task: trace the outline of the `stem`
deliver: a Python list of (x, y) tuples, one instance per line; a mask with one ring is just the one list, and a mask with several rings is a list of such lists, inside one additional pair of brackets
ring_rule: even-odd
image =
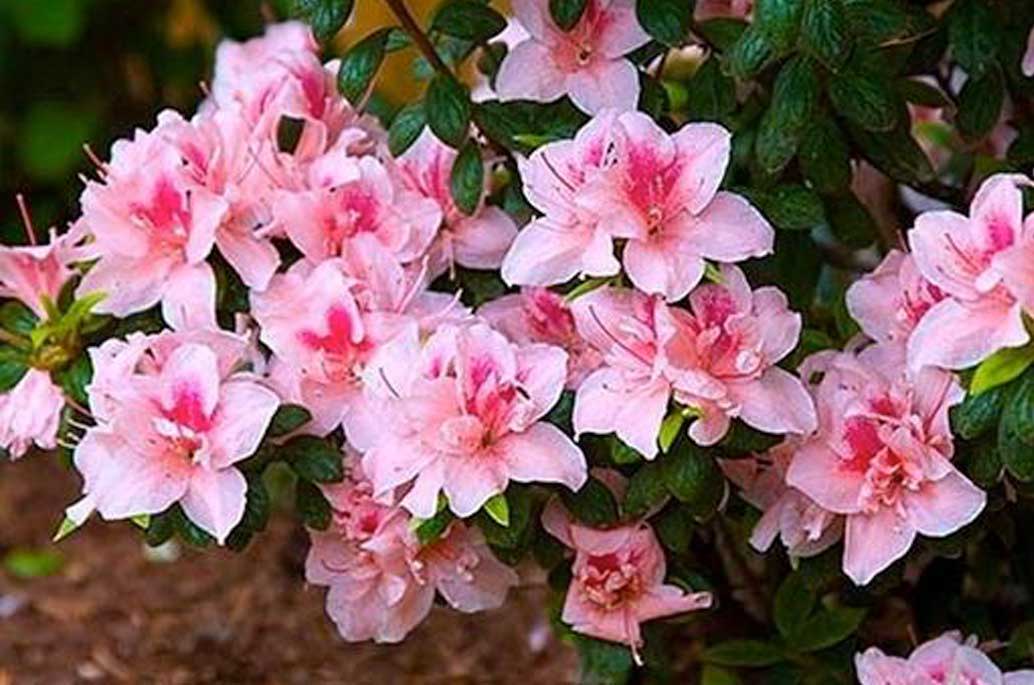
[(383, 0), (401, 24), (404, 30), (409, 34), (415, 45), (436, 71), (444, 75), (453, 76), (451, 71), (438, 54), (424, 32), (417, 23), (405, 5), (404, 0)]

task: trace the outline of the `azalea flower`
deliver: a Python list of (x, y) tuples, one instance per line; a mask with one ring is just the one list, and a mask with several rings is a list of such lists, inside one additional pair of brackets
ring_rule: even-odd
[(576, 491), (586, 480), (585, 458), (573, 442), (556, 427), (540, 420), (558, 400), (566, 377), (567, 356), (562, 349), (540, 344), (517, 346), (482, 322), (466, 326), (441, 327), (421, 345), (416, 335), (402, 335), (383, 347), (378, 361), (371, 363), (365, 376), (371, 392), (388, 401), (384, 412), (371, 418), (375, 425), (354, 443), (363, 454), (362, 464), (379, 497), (411, 483), (400, 504), (419, 518), (434, 516), (442, 491), (452, 512), (463, 518), (476, 513), (490, 498), (503, 492), (511, 480), (522, 482), (556, 482)]
[(909, 365), (916, 369), (927, 364), (958, 370), (976, 364), (1000, 349), (1025, 345), (1031, 339), (1023, 323), (1023, 309), (1034, 312), (1034, 219), (1023, 220), (1021, 186), (1031, 183), (1026, 177), (1001, 174), (991, 177), (981, 186), (973, 200), (968, 217), (949, 211), (926, 212), (917, 218), (915, 228), (909, 232), (909, 242), (916, 264), (922, 276), (947, 296), (931, 308), (917, 325), (908, 344)]
[(612, 162), (614, 114), (605, 112), (595, 117), (578, 132), (573, 140), (557, 141), (538, 147), (528, 159), (518, 158), (523, 191), (529, 203), (544, 214), (519, 231), (501, 266), (502, 279), (510, 284), (546, 286), (564, 282), (577, 275), (610, 276), (620, 272), (620, 266), (613, 253), (613, 238), (600, 227), (598, 209), (585, 202), (585, 192)]
[(937, 685), (955, 683), (970, 685), (1031, 685), (1034, 681), (1034, 671), (1027, 670), (1004, 674), (984, 652), (977, 648), (975, 636), (963, 642), (959, 633), (955, 631), (944, 634), (917, 647), (907, 659), (885, 655), (880, 649), (873, 647), (855, 656), (855, 664), (860, 685)]
[(973, 521), (985, 506), (986, 496), (951, 464), (952, 440), (948, 418), (949, 407), (960, 402), (965, 394), (951, 373), (928, 367), (913, 376), (906, 371), (903, 352), (899, 346), (874, 345), (856, 353), (827, 354), (813, 369), (825, 373), (815, 393), (819, 416), (819, 431), (798, 449), (787, 472), (787, 482), (831, 513), (846, 515), (843, 570), (857, 585), (863, 585), (907, 553), (918, 533), (933, 537), (944, 537)]
[(164, 333), (149, 337), (138, 334), (125, 341), (111, 340), (90, 353), (97, 376), (87, 389), (96, 425), (88, 429), (75, 449), (74, 464), (84, 478), (83, 499), (69, 510), (70, 517), (79, 524), (94, 508), (108, 520), (160, 513), (178, 501), (188, 518), (222, 544), (244, 514), (247, 482), (235, 464), (255, 453), (279, 404), (279, 398), (249, 375), (235, 370), (246, 353), (246, 341), (229, 334), (212, 331), (186, 334)]
[(0, 246), (0, 297), (16, 299), (33, 311), (38, 318), (45, 319), (48, 314), (43, 303), (45, 298), (55, 304), (63, 287), (75, 273), (68, 266), (75, 259), (69, 237), (58, 237), (55, 233), (48, 244), (24, 246)]
[(34, 443), (40, 450), (54, 450), (57, 446), (57, 437), (61, 415), (65, 402), (64, 392), (51, 380), (50, 372), (30, 367), (12, 389), (0, 395), (0, 448), (6, 449), (13, 460), (22, 457)]
[(663, 295), (670, 301), (680, 300), (702, 279), (706, 259), (730, 263), (771, 253), (775, 234), (763, 216), (740, 195), (718, 190), (729, 161), (731, 133), (715, 123), (690, 123), (671, 136), (643, 113), (629, 112), (620, 115), (614, 128), (614, 163), (586, 192), (583, 203), (594, 208), (606, 234), (628, 239), (623, 256), (624, 269), (635, 286), (644, 292)]
[(487, 189), (481, 195), (474, 213), (470, 217), (458, 209), (452, 197), (450, 179), (457, 152), (443, 143), (427, 128), (419, 138), (397, 161), (403, 187), (437, 203), (443, 218), (442, 225), (430, 250), (429, 272), (432, 277), (453, 269), (455, 264), (472, 269), (498, 269), (517, 232), (514, 220), (500, 208), (485, 204), (484, 200)]
[[(605, 640), (623, 643), (629, 646), (637, 663), (642, 664), (638, 650), (642, 645), (641, 622), (711, 607), (713, 599), (709, 592), (688, 592), (677, 586), (666, 583), (666, 559), (652, 527), (643, 520), (604, 530), (591, 528), (578, 523), (555, 497), (547, 504), (542, 516), (543, 528), (575, 553), (571, 579), (560, 618), (576, 632)], [(593, 473), (610, 488), (622, 491), (625, 486), (624, 480), (614, 472)]]
[(637, 69), (623, 57), (651, 40), (636, 20), (634, 0), (588, 0), (581, 18), (568, 32), (556, 25), (550, 12), (548, 0), (514, 0), (513, 9), (516, 18), (531, 36), (518, 44), (505, 57), (496, 76), (496, 91), (502, 100), (528, 99), (547, 103), (567, 94), (578, 108), (592, 114), (609, 107), (628, 111), (636, 107), (640, 90)]
[(753, 8), (754, 0), (697, 0), (694, 11), (694, 20), (700, 22), (722, 18), (748, 20)]
[(526, 287), (519, 294), (505, 295), (482, 305), (478, 310), (478, 314), (513, 342), (522, 345), (534, 343), (543, 343), (560, 347), (568, 353), (568, 366), (566, 388), (575, 390), (590, 372), (596, 369), (603, 361), (599, 352), (587, 344), (578, 333), (570, 306), (565, 297), (542, 287)]
[(132, 140), (118, 140), (112, 147), (111, 162), (102, 167), (102, 182), (88, 181), (81, 199), (84, 223), (94, 239), (99, 260), (84, 277), (77, 290), (79, 296), (101, 291), (105, 296), (95, 311), (121, 317), (150, 308), (161, 301), (163, 317), (173, 329), (215, 325), (215, 276), (206, 260), (215, 242), (216, 233), (229, 211), (226, 200), (205, 187), (198, 186), (190, 176), (179, 151), (159, 132), (136, 131)]
[(322, 487), (333, 511), (332, 525), (326, 532), (310, 531), (312, 543), (306, 562), (306, 579), (310, 583), (329, 587), (325, 608), (345, 640), (352, 641), (399, 642), (428, 615), (437, 593), (453, 608), (467, 613), (496, 608), (502, 604), (510, 588), (517, 584), (517, 574), (494, 557), (479, 531), (455, 520), (435, 542), (421, 546), (411, 528), (409, 514), (398, 506), (375, 499), (373, 485), (355, 468), (344, 483)]
[(1024, 75), (1028, 77), (1034, 77), (1034, 29), (1032, 29), (1028, 37), (1027, 48), (1023, 58), (1021, 68)]
[(749, 542), (759, 552), (766, 552), (778, 537), (792, 558), (802, 558), (820, 554), (841, 539), (843, 532), (843, 521), (841, 517), (822, 508), (801, 492), (787, 485), (785, 481), (786, 471), (801, 442), (801, 438), (791, 438), (762, 454), (743, 458), (719, 460), (719, 464), (727, 477), (740, 488), (743, 499), (764, 513), (753, 529)]

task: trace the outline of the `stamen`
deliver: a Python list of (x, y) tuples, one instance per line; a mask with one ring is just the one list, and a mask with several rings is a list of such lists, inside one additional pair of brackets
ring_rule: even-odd
[(24, 196), (19, 193), (15, 198), (20, 212), (26, 234), (30, 244), (35, 247), (38, 244), (33, 224), (27, 206)]

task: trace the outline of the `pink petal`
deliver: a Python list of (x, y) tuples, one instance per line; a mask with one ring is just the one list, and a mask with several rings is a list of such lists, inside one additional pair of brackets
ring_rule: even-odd
[(549, 411), (558, 401), (563, 390), (567, 375), (568, 354), (559, 347), (541, 344), (530, 344), (517, 349), (518, 377), (521, 387), (527, 394), (529, 400), (534, 404), (538, 411), (524, 420), (529, 422), (537, 419)]
[(942, 537), (952, 533), (973, 521), (985, 507), (986, 495), (959, 472), (953, 470), (945, 477), (936, 481), (924, 483), (918, 491), (906, 493), (906, 504), (915, 528), (924, 535)]
[(972, 236), (985, 252), (998, 252), (1012, 245), (1021, 236), (1023, 221), (1023, 197), (1019, 185), (1029, 185), (1031, 181), (1020, 175), (996, 174), (982, 183), (971, 204), (971, 229), (977, 232)]
[(105, 256), (92, 267), (83, 278), (76, 291), (77, 298), (93, 293), (105, 293), (105, 298), (95, 307), (94, 312), (122, 317), (148, 309), (159, 302), (166, 288), (170, 272), (174, 266), (174, 262), (168, 259), (130, 259), (114, 256)]
[(585, 458), (580, 449), (561, 431), (551, 424), (537, 423), (522, 433), (510, 434), (497, 443), (495, 449), (507, 465), (510, 479), (520, 482), (538, 482), (561, 483), (576, 492), (587, 480), (587, 468)]
[(214, 536), (219, 544), (224, 544), (226, 538), (243, 516), (246, 503), (247, 481), (237, 469), (212, 470), (204, 468), (196, 468), (191, 476), (189, 488), (180, 503), (185, 513), (190, 520), (204, 530)]
[(557, 67), (548, 48), (535, 40), (527, 40), (518, 44), (506, 55), (496, 75), (495, 88), (500, 99), (504, 101), (526, 99), (541, 102), (548, 102), (558, 99), (565, 93), (566, 83), (565, 75)]
[(775, 363), (787, 356), (796, 347), (799, 340), (802, 323), (800, 315), (789, 310), (786, 295), (776, 287), (762, 287), (753, 293), (753, 306), (763, 340), (761, 351), (768, 363)]
[(191, 216), (189, 234), (185, 248), (186, 261), (191, 264), (196, 264), (204, 260), (210, 253), (215, 242), (216, 232), (227, 212), (228, 206), (226, 201), (206, 190), (195, 189), (189, 195), (189, 204)]
[(970, 222), (968, 218), (952, 211), (934, 211), (920, 214), (916, 219), (914, 228), (908, 232), (909, 245), (917, 267), (924, 278), (949, 294), (965, 299), (974, 299), (979, 295), (975, 283), (979, 274), (968, 256), (974, 249), (970, 242)]
[(859, 586), (868, 584), (873, 578), (907, 553), (915, 538), (917, 532), (910, 522), (899, 517), (891, 508), (884, 507), (871, 514), (856, 514), (849, 516), (846, 525), (843, 571)]
[(204, 345), (189, 343), (177, 347), (162, 367), (160, 390), (162, 407), (173, 420), (193, 428), (195, 423), (205, 423), (215, 410), (219, 401), (220, 379), (218, 360), (215, 353)]
[(459, 566), (450, 559), (443, 563), (436, 563), (432, 572), (435, 577), (435, 586), (451, 607), (463, 612), (470, 613), (497, 608), (503, 604), (510, 588), (518, 584), (518, 578), (513, 569), (499, 561), (491, 552), (478, 531), (463, 530), (459, 525), (454, 525), (444, 543), (448, 545), (457, 545), (461, 552), (476, 555), (477, 562), (470, 568)]
[(1022, 305), (1029, 312), (1034, 312), (1034, 237), (1033, 237), (994, 256), (993, 267), (1001, 274), (1002, 282), (1008, 290)]
[[(474, 514), (492, 497), (505, 491), (508, 482), (506, 465), (495, 460), (479, 459), (477, 455), (473, 455), (446, 461), (443, 488), (449, 501), (449, 507), (458, 517), (465, 518)], [(508, 447), (502, 446), (505, 439), (496, 445), (506, 454)]]
[(729, 385), (729, 392), (740, 404), (740, 418), (750, 426), (766, 432), (780, 434), (786, 433), (809, 434), (817, 428), (817, 419), (813, 401), (799, 378), (778, 367), (771, 367), (757, 380), (747, 383), (734, 383)]
[(638, 73), (635, 67), (625, 59), (604, 60), (600, 59), (588, 68), (582, 68), (568, 75), (566, 81), (567, 92), (575, 105), (580, 109), (590, 114), (595, 114), (607, 109), (626, 111), (634, 110), (638, 102), (640, 90)]
[(217, 236), (217, 244), (220, 252), (237, 273), (247, 287), (260, 291), (265, 289), (280, 263), (279, 253), (270, 241), (257, 238), (246, 230), (222, 230)]
[(650, 38), (640, 25), (636, 13), (636, 3), (632, 0), (612, 0), (605, 10), (606, 20), (601, 22), (602, 26), (598, 33), (594, 36), (601, 54), (609, 58), (617, 58), (625, 55), (635, 50), (649, 42)]
[(175, 330), (202, 329), (213, 329), (217, 327), (215, 315), (216, 299), (216, 284), (214, 272), (209, 264), (203, 262), (193, 266), (182, 266), (175, 269), (168, 277), (162, 299), (162, 315), (168, 325)]
[(462, 266), (474, 269), (498, 269), (501, 265), (504, 257), (517, 235), (517, 228), (512, 218), (498, 207), (486, 206), (474, 217), (460, 221), (453, 229), (452, 245), (454, 250), (456, 262)]
[(585, 258), (596, 238), (593, 231), (580, 228), (572, 229), (555, 225), (544, 219), (538, 219), (519, 231), (503, 261), (501, 272), (503, 280), (512, 285), (552, 285), (569, 280), (584, 270), (591, 275), (597, 276), (614, 275), (621, 268), (611, 254), (609, 263), (586, 265)]
[[(699, 213), (712, 202), (724, 176), (731, 152), (731, 133), (721, 125), (710, 123), (691, 123), (684, 126), (672, 136), (676, 149), (676, 155), (683, 167), (676, 191), (691, 214), (695, 215)], [(740, 216), (756, 222), (756, 219), (741, 211)]]
[(854, 513), (859, 511), (859, 499), (864, 482), (864, 474), (845, 468), (837, 455), (821, 440), (807, 442), (795, 454), (786, 475), (787, 484), (799, 490), (824, 508), (837, 513)]
[(657, 241), (646, 242), (632, 239), (626, 246), (623, 257), (625, 270), (633, 284), (639, 289), (647, 293), (663, 295), (668, 301), (677, 301), (686, 296), (694, 286), (698, 284), (703, 276), (705, 266), (702, 258), (698, 255), (672, 249), (671, 245)]
[(961, 369), (973, 366), (1002, 348), (1022, 346), (1030, 340), (1023, 323), (1021, 309), (1018, 304), (1010, 306), (994, 302), (967, 306), (953, 299), (945, 299), (930, 309), (917, 325), (908, 342), (908, 363), (911, 368), (918, 369), (925, 365), (932, 365), (950, 369)]
[(253, 454), (257, 449), (280, 403), (278, 396), (270, 390), (254, 382), (248, 381), (230, 381), (223, 384), (220, 392), (219, 406), (213, 419), (213, 425), (208, 434), (213, 454), (213, 468), (225, 468)]
[(605, 368), (591, 374), (577, 390), (573, 415), (573, 421), (576, 437), (584, 432), (601, 433), (615, 432), (620, 439), (638, 451), (647, 459), (652, 459), (658, 451), (657, 441), (661, 424), (666, 413), (670, 392), (669, 384), (661, 379), (646, 383), (627, 385), (616, 371)]
[(753, 257), (760, 257), (773, 252), (774, 232), (771, 226), (757, 210), (741, 196), (722, 191), (717, 193), (697, 217), (686, 219), (694, 224), (692, 242), (704, 257), (723, 262), (738, 262)]

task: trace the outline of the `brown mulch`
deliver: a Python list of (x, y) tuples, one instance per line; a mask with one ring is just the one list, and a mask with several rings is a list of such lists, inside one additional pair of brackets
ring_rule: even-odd
[[(401, 645), (348, 644), (342, 641), (323, 612), (323, 590), (304, 585), (301, 568), (306, 542), (287, 515), (275, 516), (269, 531), (242, 553), (183, 550), (175, 561), (153, 561), (146, 557), (140, 535), (130, 524), (93, 521), (57, 546), (65, 562), (54, 575), (22, 581), (0, 568), (0, 685), (104, 683), (205, 684), (317, 684), (563, 683), (575, 680), (576, 660), (570, 649), (549, 635), (542, 606), (546, 595), (540, 586), (520, 589), (501, 610), (468, 616), (440, 607)], [(0, 463), (0, 557), (13, 548), (46, 548), (66, 505), (78, 495), (79, 479), (50, 456), (36, 454), (16, 464)]]

